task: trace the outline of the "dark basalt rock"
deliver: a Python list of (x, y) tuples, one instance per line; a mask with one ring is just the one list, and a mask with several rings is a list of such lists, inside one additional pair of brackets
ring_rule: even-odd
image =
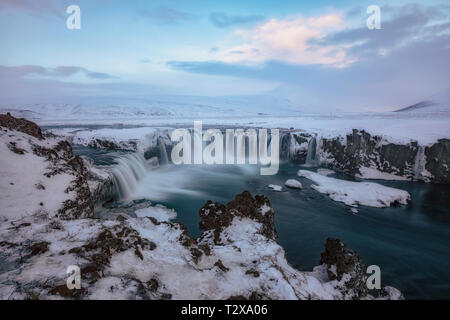
[(17, 147), (16, 142), (9, 142), (8, 147), (11, 151), (17, 154), (22, 155), (25, 153), (25, 150), (22, 149)]
[[(220, 241), (220, 234), (222, 230), (230, 225), (234, 217), (245, 217), (260, 222), (262, 225), (260, 232), (269, 239), (277, 240), (277, 235), (274, 224), (274, 211), (268, 198), (259, 194), (253, 198), (249, 191), (244, 191), (243, 193), (236, 196), (235, 199), (230, 202), (225, 206), (219, 203), (214, 203), (210, 200), (199, 210), (199, 214), (202, 220), (200, 223), (200, 229), (203, 231), (213, 230), (214, 237), (214, 241), (217, 245)], [(264, 206), (270, 208), (267, 212), (263, 214), (260, 209)]]
[(345, 274), (351, 275), (349, 279), (345, 284), (345, 286), (348, 290), (352, 290), (357, 297), (359, 297), (367, 295), (368, 291), (366, 283), (367, 277), (365, 273), (366, 268), (358, 254), (353, 250), (348, 248), (338, 239), (332, 238), (328, 238), (325, 245), (325, 251), (321, 255), (320, 264), (327, 264), (327, 273), (330, 280), (336, 280), (340, 281)]
[(33, 256), (45, 253), (46, 252), (49, 250), (49, 244), (51, 243), (44, 241), (40, 242), (34, 243), (29, 247), (30, 253), (30, 255)]
[(322, 138), (322, 151), (328, 155), (327, 163), (331, 168), (353, 175), (360, 174), (359, 168), (364, 167), (374, 167), (380, 171), (410, 178), (414, 178), (414, 166), (417, 153), (419, 149), (417, 142), (411, 142), (407, 144), (382, 143), (382, 137), (378, 136), (373, 136), (363, 130), (358, 130), (354, 129), (351, 134), (346, 136), (346, 142), (342, 137), (330, 138)]
[(0, 114), (0, 126), (5, 127), (11, 130), (14, 130), (22, 132), (42, 140), (44, 138), (41, 129), (38, 125), (31, 121), (21, 118), (17, 118), (13, 117), (10, 113), (5, 114)]
[(450, 184), (450, 139), (441, 139), (430, 147), (426, 147), (425, 150), (426, 161), (425, 168), (429, 173), (431, 173), (435, 182)]

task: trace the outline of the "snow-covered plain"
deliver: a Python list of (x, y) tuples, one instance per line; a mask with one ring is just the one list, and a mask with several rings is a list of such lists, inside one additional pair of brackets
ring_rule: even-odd
[(371, 182), (357, 182), (342, 180), (324, 176), (307, 170), (298, 170), (298, 176), (307, 178), (315, 183), (310, 187), (321, 193), (327, 194), (332, 200), (345, 203), (347, 205), (355, 207), (362, 205), (374, 207), (388, 207), (395, 203), (406, 204), (410, 200), (410, 196), (408, 192), (403, 190), (384, 186), (383, 185)]
[[(353, 129), (365, 130), (370, 133), (387, 137), (391, 141), (408, 142), (414, 139), (422, 145), (430, 144), (441, 138), (450, 138), (450, 111), (439, 112), (431, 108), (420, 109), (421, 112), (343, 113), (332, 112), (326, 113), (310, 113), (284, 99), (263, 96), (259, 97), (215, 97), (157, 96), (149, 99), (122, 99), (116, 98), (90, 99), (76, 103), (30, 104), (0, 104), (0, 113), (11, 112), (12, 115), (29, 119), (41, 125), (77, 125), (82, 127), (89, 125), (129, 125), (155, 127), (193, 127), (193, 120), (202, 120), (204, 125), (213, 126), (225, 126), (281, 128), (293, 128), (332, 137), (349, 133)], [(439, 104), (449, 106), (446, 93), (438, 95)], [(100, 131), (97, 135), (112, 135), (117, 137), (126, 133)]]

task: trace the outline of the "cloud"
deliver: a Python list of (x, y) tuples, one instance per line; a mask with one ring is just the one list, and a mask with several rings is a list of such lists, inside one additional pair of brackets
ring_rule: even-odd
[(189, 13), (165, 6), (155, 8), (148, 10), (144, 10), (140, 12), (141, 16), (160, 23), (165, 24), (171, 24), (189, 20), (194, 17)]
[(12, 67), (0, 66), (0, 78), (5, 78), (9, 77), (16, 78), (25, 78), (31, 76), (41, 76), (51, 78), (68, 78), (72, 76), (77, 74), (81, 74), (88, 78), (93, 79), (116, 79), (117, 77), (111, 75), (106, 73), (94, 72), (84, 68), (75, 66), (59, 66), (55, 68), (46, 68), (41, 66), (35, 65), (25, 65), (21, 66), (16, 66)]
[[(238, 38), (238, 44), (221, 51), (217, 56), (220, 61), (231, 63), (236, 62), (244, 62), (255, 63), (276, 60), (288, 63), (299, 64), (316, 64), (329, 65), (341, 67), (353, 62), (347, 57), (345, 46), (335, 45), (326, 45), (320, 44), (320, 40), (326, 37), (328, 33), (342, 30), (345, 26), (344, 20), (340, 14), (330, 14), (307, 18), (300, 16), (293, 19), (272, 19), (250, 29), (240, 29), (233, 34)], [(241, 54), (233, 54), (237, 52)]]
[(385, 6), (381, 8), (382, 18), (381, 30), (370, 30), (364, 26), (359, 28), (352, 29), (348, 29), (328, 35), (325, 37), (317, 40), (314, 44), (329, 46), (347, 46), (347, 54), (355, 59), (371, 59), (375, 55), (388, 52), (417, 41), (426, 41), (439, 35), (439, 33), (450, 31), (447, 15), (443, 14), (445, 8), (440, 6), (430, 7), (425, 7), (417, 5), (407, 5), (398, 7)]
[(222, 28), (228, 27), (230, 26), (239, 25), (256, 22), (260, 21), (264, 19), (264, 17), (260, 15), (249, 15), (245, 16), (235, 15), (229, 15), (225, 13), (221, 12), (215, 12), (210, 14), (210, 19), (211, 23), (217, 27)]
[[(253, 37), (262, 32), (252, 32), (247, 51), (234, 47), (227, 50), (228, 56), (221, 56), (216, 61), (171, 61), (167, 63), (170, 68), (191, 73), (228, 76), (280, 82), (278, 93), (302, 104), (321, 105), (325, 108), (338, 108), (350, 111), (393, 109), (409, 105), (448, 87), (450, 82), (450, 22), (444, 7), (436, 7), (406, 6), (408, 7), (389, 8), (389, 15), (385, 11), (381, 30), (369, 30), (365, 27), (351, 29), (345, 28), (336, 32), (328, 33), (323, 37), (308, 36), (305, 46), (339, 49), (345, 50), (345, 61), (354, 61), (343, 68), (332, 68), (322, 60), (316, 60), (316, 64), (289, 58), (286, 53), (268, 55), (261, 43), (267, 43), (266, 36), (262, 35), (264, 40), (253, 41)], [(248, 56), (258, 60), (257, 53), (248, 53), (255, 46), (263, 57), (265, 63), (249, 64)], [(304, 50), (299, 45), (301, 41), (291, 45), (303, 54)], [(245, 54), (230, 54), (237, 50), (245, 51)], [(277, 42), (272, 40), (271, 45), (277, 47)], [(290, 48), (288, 42), (285, 47)]]
[(2, 0), (0, 3), (0, 11), (7, 9), (19, 11), (33, 14), (42, 15), (50, 15), (55, 16), (59, 18), (64, 18), (65, 12), (65, 8), (55, 6), (52, 0), (41, 0), (37, 1), (33, 0)]

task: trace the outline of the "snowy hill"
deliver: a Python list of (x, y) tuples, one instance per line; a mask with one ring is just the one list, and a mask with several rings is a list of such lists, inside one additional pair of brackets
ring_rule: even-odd
[(433, 95), (424, 100), (410, 106), (394, 111), (395, 112), (450, 112), (450, 89), (443, 91)]
[(239, 96), (209, 97), (164, 95), (145, 98), (92, 97), (82, 97), (74, 99), (69, 99), (59, 102), (46, 103), (44, 102), (24, 104), (0, 104), (0, 113), (9, 112), (15, 116), (35, 120), (70, 120), (74, 119), (81, 120), (86, 119), (90, 120), (121, 119), (140, 119), (158, 116), (189, 117), (227, 116), (248, 115), (299, 115), (299, 109), (287, 99), (270, 96)]

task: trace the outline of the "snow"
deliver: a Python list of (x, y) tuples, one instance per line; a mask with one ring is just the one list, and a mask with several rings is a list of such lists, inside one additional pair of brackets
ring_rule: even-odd
[(282, 191), (282, 187), (278, 185), (273, 184), (269, 184), (267, 187), (273, 190), (273, 191), (280, 192)]
[(299, 170), (298, 175), (313, 181), (315, 184), (311, 185), (312, 188), (321, 193), (327, 194), (332, 200), (345, 203), (347, 205), (355, 207), (362, 205), (374, 207), (388, 207), (392, 204), (396, 203), (405, 204), (410, 200), (410, 194), (406, 191), (381, 185), (373, 182), (359, 182), (347, 181), (323, 176), (313, 172), (305, 170)]
[[(299, 107), (293, 105), (286, 100), (263, 96), (257, 97), (203, 97), (181, 96), (154, 96), (147, 99), (126, 99), (114, 98), (90, 99), (76, 103), (30, 104), (3, 104), (0, 108), (0, 112), (4, 113), (8, 111), (15, 115), (35, 121), (40, 125), (69, 125), (83, 127), (91, 124), (163, 127), (193, 127), (193, 120), (202, 120), (204, 125), (225, 126), (280, 128), (293, 128), (310, 132), (326, 137), (344, 136), (353, 129), (365, 130), (369, 133), (387, 137), (389, 141), (417, 141), (422, 145), (428, 145), (440, 138), (450, 138), (450, 112), (436, 112), (443, 110), (432, 108), (423, 108), (422, 112), (342, 113), (333, 112), (327, 113), (302, 113)], [(449, 91), (429, 97), (448, 111)], [(122, 133), (112, 132), (112, 137)], [(139, 140), (139, 134), (131, 136)]]
[(161, 222), (162, 221), (168, 221), (176, 218), (177, 217), (177, 213), (172, 209), (166, 208), (165, 206), (161, 205), (155, 205), (157, 206), (153, 206), (136, 210), (135, 212), (136, 216), (140, 218), (145, 217), (152, 217), (156, 219)]
[(288, 188), (301, 189), (302, 187), (302, 185), (298, 180), (294, 179), (289, 179), (285, 182), (285, 186), (290, 187)]
[[(45, 158), (34, 154), (30, 142), (34, 144), (49, 148), (53, 147), (56, 141), (49, 139), (42, 141), (21, 132), (7, 130), (7, 132), (1, 129), (0, 134), (0, 207), (1, 207), (0, 216), (8, 219), (19, 219), (25, 216), (31, 215), (39, 211), (47, 212), (51, 216), (56, 215), (58, 210), (62, 207), (63, 202), (70, 199), (74, 196), (72, 192), (66, 193), (64, 192), (67, 187), (76, 178), (73, 174), (61, 173), (48, 177), (44, 175), (50, 164)], [(24, 154), (18, 154), (10, 150), (8, 146), (11, 142), (16, 144), (17, 148), (24, 149)]]
[(260, 208), (261, 215), (262, 214), (263, 216), (273, 209), (269, 206), (265, 204)]
[(361, 174), (356, 175), (357, 177), (365, 179), (384, 180), (391, 180), (404, 181), (409, 180), (405, 177), (399, 176), (385, 172), (382, 172), (374, 168), (366, 167), (362, 167), (359, 169), (360, 173)]
[(323, 168), (318, 168), (317, 171), (317, 173), (324, 176), (328, 176), (336, 173), (335, 172), (335, 171), (329, 169)]
[(446, 113), (450, 112), (450, 88), (437, 93), (417, 103), (407, 107), (400, 109), (395, 112), (401, 112), (408, 113), (406, 112), (417, 113), (428, 113), (432, 112), (437, 113)]
[(152, 145), (156, 133), (161, 133), (163, 129), (144, 127), (140, 127), (136, 128), (106, 128), (91, 130), (80, 130), (72, 133), (72, 143), (88, 146), (93, 141), (97, 139), (114, 143), (124, 149), (133, 149), (131, 143), (139, 142), (139, 147), (146, 148)]

